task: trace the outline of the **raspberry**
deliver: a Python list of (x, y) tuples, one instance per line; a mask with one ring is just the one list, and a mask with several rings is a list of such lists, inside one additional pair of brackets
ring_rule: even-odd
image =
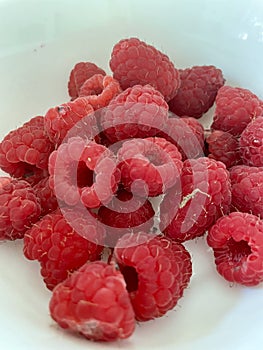
[(50, 187), (49, 184), (49, 178), (47, 175), (47, 177), (41, 180), (33, 187), (36, 194), (40, 202), (41, 208), (41, 216), (43, 216), (50, 212), (51, 212), (57, 209), (58, 205), (57, 200), (53, 191)]
[(79, 95), (79, 92), (81, 87), (86, 80), (90, 78), (94, 75), (97, 74), (106, 75), (105, 71), (97, 66), (96, 64), (89, 62), (80, 62), (75, 65), (70, 74), (68, 85), (68, 91), (70, 96), (72, 100), (76, 99)]
[(202, 125), (195, 119), (191, 117), (178, 118), (178, 117), (171, 116), (168, 120), (162, 131), (157, 134), (157, 136), (165, 138), (176, 146), (182, 155), (183, 160), (190, 158), (196, 158), (200, 157), (204, 155), (203, 151), (204, 147), (204, 129)]
[(90, 261), (99, 259), (102, 247), (94, 242), (100, 242), (104, 233), (101, 228), (94, 226), (93, 221), (92, 222), (86, 218), (79, 217), (79, 213), (71, 211), (71, 222), (77, 222), (78, 227), (87, 227), (87, 238), (83, 238), (84, 234), (81, 230), (81, 235), (76, 231), (72, 227), (65, 219), (60, 211), (57, 210), (52, 213), (48, 214), (41, 219), (30, 229), (26, 233), (24, 237), (24, 255), (31, 260), (38, 260), (41, 264), (41, 273), (44, 279), (46, 286), (51, 290), (59, 283), (63, 281), (74, 271), (90, 260)]
[(133, 194), (122, 189), (120, 189), (113, 198), (111, 202), (106, 206), (108, 207), (103, 206), (99, 207), (98, 216), (101, 222), (105, 225), (107, 225), (107, 245), (112, 247), (115, 246), (117, 239), (125, 234), (129, 232), (150, 231), (153, 226), (154, 222), (154, 217), (153, 219), (155, 213), (150, 201), (148, 200), (143, 201), (140, 197), (136, 197), (132, 195)]
[(121, 172), (121, 180), (123, 185), (130, 191), (140, 196), (156, 196), (165, 192), (169, 188), (173, 186), (179, 176), (182, 166), (181, 155), (176, 146), (163, 138), (153, 137), (152, 138), (138, 139), (132, 139), (124, 142), (117, 155), (119, 163), (118, 166)]
[(86, 98), (82, 97), (77, 99), (72, 102), (65, 103), (61, 105), (54, 108), (49, 109), (45, 116), (45, 129), (50, 139), (53, 143), (58, 145), (62, 143), (63, 139), (64, 139), (71, 128), (81, 120), (85, 120), (85, 124), (79, 126), (79, 130), (85, 126), (86, 137), (92, 138), (97, 132), (97, 122), (95, 117), (93, 114), (94, 110)]
[(135, 328), (135, 321), (134, 314), (125, 285), (124, 279), (120, 272), (115, 269), (113, 265), (108, 265), (103, 262), (93, 262), (83, 265), (79, 270), (75, 272), (65, 281), (57, 286), (53, 293), (50, 303), (50, 313), (53, 319), (63, 328), (68, 329), (81, 334), (87, 338), (93, 340), (114, 341), (112, 340), (127, 338), (132, 334)]
[(248, 212), (261, 217), (263, 220), (263, 167), (251, 167), (243, 165), (238, 165), (230, 169), (230, 177), (232, 185), (232, 205), (233, 209), (244, 212)]
[(177, 181), (176, 185), (168, 191), (160, 205), (160, 229), (169, 237), (176, 241), (181, 242), (198, 237), (203, 235), (208, 228), (212, 226), (219, 217), (229, 212), (231, 200), (231, 188), (229, 174), (223, 163), (204, 157), (196, 159), (186, 160), (184, 163), (181, 175), (181, 181)]
[(229, 168), (238, 164), (242, 163), (240, 154), (239, 143), (238, 139), (233, 135), (228, 132), (226, 132), (219, 130), (214, 130), (207, 136), (206, 141), (208, 148), (208, 157), (222, 162)]
[(120, 87), (119, 82), (110, 76), (104, 76), (100, 74), (95, 74), (84, 83), (80, 89), (79, 94), (80, 97), (87, 97), (87, 100), (93, 108), (95, 110), (105, 107), (109, 104), (110, 101), (122, 91)]
[(41, 209), (39, 202), (35, 194), (33, 189), (26, 181), (14, 179), (9, 177), (0, 177), (0, 213), (1, 211), (0, 220), (0, 240), (13, 240), (23, 238), (25, 231), (33, 224), (37, 221), (40, 215)]
[(32, 183), (36, 183), (37, 180), (42, 178), (43, 174), (47, 168), (49, 155), (54, 150), (54, 145), (51, 143), (44, 130), (44, 117), (38, 116), (33, 118), (22, 126), (10, 132), (3, 140), (0, 144), (0, 168), (15, 178), (22, 178), (28, 180)]
[(218, 91), (224, 84), (225, 80), (223, 76), (222, 71), (214, 66), (193, 66), (195, 67), (180, 70), (181, 85), (177, 93), (173, 99), (169, 101), (170, 110), (178, 116), (187, 116), (197, 118), (199, 118), (210, 109), (214, 102)]
[(252, 166), (256, 166), (259, 167), (263, 166), (263, 111), (262, 116), (257, 118), (249, 123), (242, 133), (240, 139), (240, 146), (241, 156), (244, 164)]
[(136, 38), (131, 38), (129, 39), (123, 39), (114, 46), (111, 56), (110, 67), (113, 72), (113, 77), (119, 81), (124, 91), (127, 88), (138, 84), (143, 85), (150, 84), (157, 90), (161, 92), (167, 102), (174, 97), (180, 85), (180, 80), (179, 71), (174, 66), (167, 56), (152, 46), (145, 43)]
[(191, 257), (183, 245), (171, 241), (161, 236), (157, 236), (147, 233), (141, 232), (136, 234), (127, 234), (118, 241), (114, 251), (114, 255), (120, 269), (123, 274), (127, 284), (127, 288), (135, 313), (136, 319), (140, 321), (146, 321), (163, 315), (174, 307), (182, 296), (185, 289), (188, 285), (192, 272)]
[(236, 87), (224, 86), (219, 89), (216, 99), (216, 107), (211, 128), (228, 132), (235, 136), (239, 136), (253, 118), (255, 118), (263, 114), (263, 105), (257, 96), (250, 91), (246, 89)]
[(221, 218), (213, 225), (209, 231), (207, 239), (209, 246), (213, 248), (215, 258), (215, 262), (217, 270), (227, 281), (234, 282), (248, 286), (253, 286), (258, 284), (263, 281), (263, 222), (257, 217), (251, 214), (237, 212), (233, 212), (229, 215)]
[(167, 121), (168, 106), (159, 92), (149, 85), (142, 86), (140, 85), (136, 85), (131, 88), (128, 88), (116, 97), (109, 103), (108, 108), (103, 111), (102, 112), (100, 120), (103, 131), (106, 136), (112, 143), (134, 137), (141, 138), (146, 137), (155, 136), (157, 132), (163, 128)]
[(100, 145), (93, 141), (83, 139), (79, 137), (72, 137), (67, 142), (60, 145), (57, 150), (52, 153), (49, 159), (50, 186), (54, 191), (57, 198), (68, 205), (73, 206), (81, 201), (87, 208), (98, 208), (101, 204), (105, 205), (109, 203), (117, 189), (120, 176), (120, 172), (116, 167), (116, 159), (112, 152), (104, 146)]

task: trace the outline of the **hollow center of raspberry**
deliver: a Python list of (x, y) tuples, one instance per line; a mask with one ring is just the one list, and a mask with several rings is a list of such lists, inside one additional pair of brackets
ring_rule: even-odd
[(159, 166), (163, 164), (164, 163), (164, 159), (158, 151), (149, 151), (145, 153), (145, 157), (147, 157), (150, 163), (151, 163), (156, 166)]
[(138, 274), (135, 268), (130, 266), (121, 266), (120, 269), (124, 277), (126, 284), (126, 288), (129, 293), (136, 291), (137, 291), (138, 287)]
[(28, 178), (32, 176), (37, 172), (38, 168), (34, 165), (32, 165), (27, 163), (21, 162), (21, 170), (23, 167), (23, 174), (20, 175), (24, 177), (24, 178)]
[(84, 161), (80, 161), (78, 164), (77, 171), (77, 184), (79, 188), (87, 187), (91, 187), (93, 184), (94, 172), (87, 167)]
[(244, 240), (242, 240), (238, 242), (236, 241), (232, 238), (230, 238), (228, 242), (228, 246), (232, 261), (237, 263), (240, 262), (245, 258), (251, 254), (251, 249), (247, 242)]
[(99, 95), (103, 92), (103, 88), (101, 86), (98, 86), (94, 87), (94, 88), (90, 90), (90, 95)]

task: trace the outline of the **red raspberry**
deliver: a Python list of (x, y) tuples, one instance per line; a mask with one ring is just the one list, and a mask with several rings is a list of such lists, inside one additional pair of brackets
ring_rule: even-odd
[(190, 255), (183, 245), (171, 241), (161, 236), (157, 236), (147, 233), (141, 232), (133, 234), (127, 234), (118, 241), (114, 251), (114, 256), (125, 279), (127, 284), (127, 288), (135, 313), (136, 319), (140, 321), (145, 321), (162, 316), (168, 311), (174, 308), (178, 301), (182, 296), (185, 289), (188, 285), (192, 272), (192, 267)]
[(176, 146), (163, 138), (155, 137), (150, 138), (140, 139), (132, 139), (124, 142), (117, 155), (119, 163), (118, 166), (121, 171), (121, 180), (123, 185), (131, 192), (140, 196), (158, 196), (174, 185), (181, 171), (182, 167), (181, 155)]
[(57, 286), (53, 293), (50, 303), (50, 313), (53, 319), (63, 328), (68, 329), (81, 334), (87, 338), (93, 340), (114, 341), (112, 340), (127, 338), (132, 334), (135, 328), (135, 321), (134, 314), (122, 274), (115, 269), (113, 265), (108, 265), (103, 262), (94, 262), (83, 265), (79, 270), (75, 272), (65, 281)]
[(149, 85), (142, 86), (140, 85), (136, 85), (131, 88), (128, 88), (111, 101), (107, 108), (103, 112), (100, 120), (103, 131), (106, 136), (112, 143), (134, 137), (141, 138), (146, 137), (155, 136), (158, 131), (162, 130), (167, 121), (168, 115), (167, 117), (168, 106), (159, 92)]
[(87, 100), (93, 108), (95, 110), (105, 107), (109, 104), (110, 101), (122, 91), (120, 87), (119, 82), (110, 76), (104, 76), (100, 74), (95, 74), (84, 83), (80, 89), (79, 94), (80, 97), (87, 97)]
[(223, 163), (205, 157), (187, 160), (184, 163), (181, 176), (181, 181), (177, 181), (176, 185), (168, 191), (160, 205), (160, 229), (169, 237), (178, 242), (182, 242), (203, 235), (208, 228), (212, 226), (219, 217), (229, 212), (231, 200), (231, 188), (229, 174)]
[(213, 248), (217, 270), (227, 281), (239, 283), (248, 286), (253, 286), (258, 284), (263, 281), (263, 222), (258, 217), (247, 213), (234, 212), (229, 215), (221, 218), (213, 225), (209, 231), (207, 239), (208, 244)]
[(38, 116), (33, 118), (22, 126), (12, 131), (6, 136), (0, 144), (0, 168), (14, 177), (28, 180), (32, 183), (34, 183), (43, 176), (43, 172), (48, 168), (48, 159), (50, 154), (53, 150), (54, 146), (50, 141), (44, 130), (44, 117)]
[(200, 157), (204, 155), (204, 129), (202, 125), (195, 119), (191, 117), (178, 118), (178, 117), (171, 116), (168, 120), (162, 131), (158, 132), (157, 136), (165, 138), (176, 146), (182, 155), (183, 160), (191, 158), (196, 158)]
[(114, 247), (118, 238), (129, 232), (150, 231), (154, 224), (154, 216), (155, 212), (149, 200), (144, 200), (140, 197), (135, 197), (131, 193), (121, 189), (107, 206), (101, 206), (98, 212), (98, 216), (101, 222), (105, 225), (107, 225), (107, 246)]
[(50, 186), (54, 191), (57, 199), (62, 201), (68, 205), (73, 206), (81, 201), (87, 208), (98, 208), (101, 204), (105, 205), (109, 203), (117, 189), (120, 176), (120, 172), (116, 167), (116, 159), (112, 152), (104, 146), (100, 145), (93, 141), (83, 139), (79, 137), (74, 137), (69, 139), (67, 143), (61, 144), (57, 150), (52, 153), (49, 159)]
[(237, 138), (233, 135), (228, 132), (226, 132), (219, 130), (214, 130), (207, 136), (206, 141), (208, 148), (208, 157), (222, 162), (229, 168), (238, 164), (242, 163), (240, 153), (239, 146), (239, 142)]
[(166, 55), (159, 51), (154, 47), (143, 42), (136, 38), (131, 38), (129, 39), (123, 39), (114, 46), (111, 56), (110, 67), (113, 72), (113, 77), (119, 81), (121, 86), (124, 90), (129, 87), (139, 84), (142, 85), (150, 84), (157, 90), (161, 92), (167, 102), (174, 97), (180, 85), (180, 80), (179, 71), (175, 68), (173, 64)]
[[(76, 270), (88, 261), (99, 260), (102, 247), (94, 242), (101, 242), (104, 234), (103, 228), (96, 226), (94, 222), (86, 218), (81, 217), (77, 211), (70, 211), (71, 223), (77, 224), (81, 229), (79, 232), (73, 229), (71, 225), (66, 220), (60, 211), (57, 210), (52, 213), (48, 214), (41, 219), (30, 229), (26, 233), (24, 237), (24, 253), (26, 257), (31, 260), (38, 260), (41, 264), (41, 273), (44, 279), (46, 286), (51, 290), (59, 283), (65, 280), (72, 272)], [(87, 227), (86, 232), (82, 231), (85, 226)], [(86, 233), (86, 239), (84, 237)]]
[[(83, 120), (83, 125), (79, 125), (79, 129), (85, 127), (86, 136), (89, 138), (93, 138), (93, 136), (97, 134), (97, 122), (95, 117), (93, 114), (94, 111), (88, 100), (84, 97), (76, 99), (72, 102), (65, 103), (61, 105), (54, 108), (49, 109), (45, 116), (45, 128), (48, 135), (51, 141), (55, 144), (61, 144), (63, 140), (66, 136), (69, 131), (74, 127), (74, 125)], [(76, 136), (75, 134), (70, 136)]]
[(218, 91), (224, 84), (225, 80), (223, 76), (222, 71), (214, 66), (193, 66), (195, 67), (180, 70), (181, 85), (177, 93), (173, 99), (169, 101), (170, 110), (178, 116), (187, 116), (197, 118), (199, 118), (210, 109), (214, 102)]
[(97, 66), (96, 64), (89, 62), (80, 62), (75, 65), (70, 74), (68, 85), (68, 91), (70, 96), (72, 100), (76, 99), (79, 95), (79, 92), (81, 87), (86, 80), (90, 78), (94, 75), (97, 74), (106, 75), (105, 71)]
[(0, 177), (0, 213), (1, 211), (0, 220), (0, 240), (13, 240), (23, 238), (25, 231), (38, 220), (41, 211), (41, 207), (33, 189), (26, 181), (14, 179), (9, 177)]
[(216, 107), (211, 128), (228, 132), (234, 135), (239, 136), (246, 127), (250, 121), (254, 118), (263, 114), (263, 105), (257, 96), (250, 91), (246, 89), (236, 87), (224, 86), (219, 89), (216, 99)]
[(50, 187), (49, 182), (49, 178), (47, 175), (47, 177), (41, 180), (33, 187), (36, 194), (40, 202), (41, 208), (41, 216), (43, 216), (57, 209), (58, 205), (57, 200), (53, 191)]
[(249, 212), (255, 215), (260, 216), (263, 220), (263, 167), (251, 167), (243, 165), (239, 165), (231, 168), (230, 171), (230, 177), (232, 185), (232, 206), (234, 210), (245, 212)]
[(257, 118), (249, 123), (242, 133), (240, 139), (240, 150), (243, 163), (247, 165), (260, 167), (263, 166), (263, 111), (262, 116)]

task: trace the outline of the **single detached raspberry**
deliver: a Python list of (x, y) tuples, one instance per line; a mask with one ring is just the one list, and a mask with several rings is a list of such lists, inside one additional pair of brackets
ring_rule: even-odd
[(103, 262), (92, 262), (84, 265), (79, 270), (75, 272), (65, 281), (57, 286), (54, 291), (49, 305), (52, 318), (64, 329), (68, 329), (81, 334), (89, 339), (99, 341), (111, 341), (119, 339), (128, 338), (133, 332), (135, 328), (135, 319), (133, 310), (122, 274), (112, 265), (108, 265)]
[(117, 80), (110, 76), (104, 76), (100, 74), (96, 74), (92, 76), (92, 77), (85, 81), (80, 89), (79, 94), (80, 97), (87, 97), (87, 100), (93, 108), (95, 110), (105, 107), (109, 104), (110, 101), (122, 91), (119, 84)]
[(41, 207), (41, 216), (43, 216), (57, 209), (58, 205), (56, 197), (53, 191), (50, 187), (49, 182), (49, 176), (47, 176), (47, 177), (39, 181), (33, 188), (38, 199), (39, 199)]
[(169, 101), (170, 110), (178, 116), (187, 116), (197, 118), (199, 118), (210, 109), (214, 102), (218, 91), (224, 84), (225, 80), (223, 76), (222, 71), (214, 66), (193, 66), (195, 67), (180, 70), (181, 85), (177, 93), (173, 99)]
[(175, 307), (178, 301), (182, 296), (185, 289), (188, 285), (192, 272), (191, 258), (187, 250), (179, 243), (175, 243), (164, 237), (141, 232), (133, 234), (127, 234), (118, 241), (114, 251), (115, 260), (118, 264), (127, 284), (127, 288), (135, 313), (136, 319), (140, 321), (145, 321), (162, 316), (168, 311)]
[(180, 85), (180, 78), (179, 71), (174, 67), (173, 63), (169, 60), (168, 56), (159, 51), (154, 47), (136, 38), (132, 38), (128, 39), (123, 39), (114, 46), (111, 56), (110, 67), (113, 72), (113, 77), (119, 81), (121, 86), (124, 90), (127, 88), (138, 84), (143, 85), (149, 84), (162, 93), (162, 94), (167, 101), (174, 97)]
[(198, 237), (203, 235), (208, 228), (212, 226), (219, 217), (229, 212), (231, 200), (231, 186), (229, 177), (229, 173), (223, 163), (204, 157), (196, 159), (186, 160), (182, 170), (180, 181), (177, 181), (176, 185), (168, 191), (160, 205), (160, 229), (169, 237), (176, 241), (181, 242)]
[(155, 136), (159, 130), (162, 130), (168, 119), (168, 106), (163, 97), (159, 92), (149, 85), (142, 86), (140, 85), (136, 85), (131, 88), (126, 89), (110, 102), (107, 108), (103, 110), (100, 119), (102, 129), (107, 138), (113, 143), (119, 141), (135, 137), (140, 138)]
[(70, 96), (72, 100), (76, 99), (79, 95), (79, 92), (81, 87), (86, 80), (90, 78), (94, 75), (97, 74), (106, 75), (105, 71), (97, 66), (96, 64), (89, 62), (80, 62), (75, 65), (70, 74), (68, 85), (68, 91)]
[(28, 180), (32, 183), (36, 183), (37, 179), (41, 179), (43, 174), (48, 166), (48, 159), (50, 154), (53, 150), (54, 146), (50, 141), (44, 130), (44, 117), (38, 116), (33, 118), (22, 126), (10, 132), (3, 140), (0, 144), (0, 168), (15, 178), (22, 178)]
[(263, 111), (262, 116), (257, 118), (249, 123), (242, 133), (240, 139), (240, 150), (242, 159), (244, 164), (252, 166), (263, 167)]
[(0, 213), (1, 211), (0, 220), (0, 240), (13, 240), (23, 238), (25, 231), (37, 221), (40, 215), (41, 209), (39, 201), (32, 187), (26, 181), (14, 179), (9, 177), (0, 177)]
[(227, 281), (239, 283), (248, 286), (253, 286), (258, 284), (263, 281), (263, 221), (256, 216), (247, 213), (233, 212), (230, 215), (222, 217), (213, 225), (209, 231), (207, 239), (209, 246), (213, 248), (215, 258), (215, 262), (217, 270)]
[[(72, 102), (65, 103), (59, 106), (49, 109), (45, 116), (45, 129), (51, 141), (55, 144), (61, 144), (63, 140), (66, 136), (69, 131), (73, 128), (75, 135), (70, 136), (76, 136), (77, 130), (85, 127), (85, 131), (87, 138), (93, 138), (97, 133), (97, 122), (95, 117), (93, 113), (94, 111), (88, 100), (84, 97), (76, 99)], [(79, 123), (82, 119), (83, 123)]]
[(109, 203), (117, 189), (120, 178), (120, 172), (115, 165), (117, 165), (115, 156), (108, 148), (93, 141), (83, 139), (80, 137), (72, 137), (67, 142), (60, 145), (57, 150), (52, 153), (49, 159), (50, 185), (58, 199), (68, 205), (74, 206), (81, 201), (87, 208), (96, 208), (103, 204)]
[(163, 129), (156, 135), (164, 138), (176, 146), (182, 155), (183, 160), (192, 158), (196, 158), (200, 157), (204, 155), (204, 129), (202, 125), (195, 119), (191, 117), (178, 118), (171, 114), (167, 122)]
[(220, 130), (228, 132), (234, 135), (239, 136), (249, 123), (253, 119), (259, 116), (263, 115), (263, 105), (257, 96), (247, 89), (227, 86), (223, 86), (223, 87), (219, 89), (216, 99), (216, 107), (211, 128), (215, 130)]
[[(76, 270), (88, 261), (99, 260), (102, 247), (96, 242), (101, 242), (104, 234), (104, 229), (96, 224), (96, 220), (89, 220), (88, 216), (84, 218), (80, 216), (78, 212), (73, 210), (69, 213), (72, 222), (68, 223), (60, 211), (57, 210), (52, 213), (48, 214), (41, 219), (30, 229), (26, 233), (24, 237), (24, 255), (31, 260), (38, 260), (41, 264), (41, 273), (44, 279), (46, 286), (51, 290), (59, 283), (65, 280), (72, 272)], [(80, 229), (76, 231), (71, 225)]]
[(232, 206), (234, 211), (248, 212), (257, 216), (263, 219), (263, 167), (251, 167), (244, 165), (240, 165), (230, 168), (230, 177), (232, 185)]
[(165, 139), (157, 137), (151, 137), (153, 138), (137, 139), (132, 139), (124, 142), (117, 155), (119, 164), (118, 165), (121, 172), (121, 181), (125, 188), (137, 195), (146, 197), (148, 196), (157, 196), (165, 192), (169, 188), (173, 186), (180, 175), (182, 167), (181, 155), (176, 146)]
[(206, 138), (206, 143), (208, 147), (208, 157), (224, 163), (228, 169), (229, 168), (242, 163), (240, 152), (239, 143), (238, 138), (228, 132), (225, 132), (221, 130), (213, 130)]
[(106, 206), (100, 206), (98, 213), (98, 217), (103, 224), (108, 226), (106, 227), (107, 235), (107, 245), (113, 247), (115, 245), (118, 238), (129, 232), (150, 231), (154, 224), (154, 216), (155, 212), (150, 201), (137, 196), (133, 196), (130, 192), (120, 189), (113, 198), (111, 202)]

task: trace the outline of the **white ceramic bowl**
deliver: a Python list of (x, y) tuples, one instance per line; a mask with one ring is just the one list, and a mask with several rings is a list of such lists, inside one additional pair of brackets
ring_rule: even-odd
[[(9, 131), (35, 115), (43, 115), (48, 108), (68, 100), (67, 83), (69, 71), (77, 61), (91, 60), (109, 71), (108, 62), (113, 44), (125, 37), (136, 36), (168, 54), (178, 67), (206, 64), (214, 64), (222, 69), (228, 83), (250, 89), (263, 98), (263, 0), (130, 0), (98, 0), (94, 1), (76, 0), (0, 0), (0, 54), (1, 138)], [(193, 257), (194, 271), (190, 286), (176, 308), (163, 318), (138, 325), (134, 334), (130, 339), (111, 344), (93, 343), (65, 332), (57, 327), (48, 315), (48, 304), (51, 293), (45, 289), (39, 274), (39, 267), (37, 263), (26, 261), (22, 253), (22, 242), (2, 243), (0, 249), (0, 348), (7, 350), (25, 349), (29, 350), (86, 349), (158, 349), (197, 350), (201, 349), (250, 350), (259, 349), (263, 342), (263, 319), (262, 315), (263, 295), (262, 285), (254, 288), (231, 286), (216, 273), (211, 252), (202, 238), (195, 242), (186, 243)], [(210, 114), (203, 118), (204, 123), (209, 123)]]

